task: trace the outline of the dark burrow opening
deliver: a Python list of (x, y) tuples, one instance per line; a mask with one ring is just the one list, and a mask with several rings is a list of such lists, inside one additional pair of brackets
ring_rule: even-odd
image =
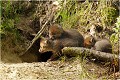
[(49, 58), (50, 60), (50, 56), (51, 57), (53, 53), (51, 51), (43, 53), (41, 53), (39, 52), (40, 44), (39, 46), (40, 42), (40, 39), (38, 39), (33, 45), (26, 53), (19, 57), (22, 59), (22, 62), (29, 62), (27, 63), (36, 62), (46, 62)]
[(49, 58), (50, 60), (50, 56), (51, 57), (53, 53), (51, 52), (47, 52), (43, 53), (39, 55), (38, 56), (38, 62), (46, 62)]

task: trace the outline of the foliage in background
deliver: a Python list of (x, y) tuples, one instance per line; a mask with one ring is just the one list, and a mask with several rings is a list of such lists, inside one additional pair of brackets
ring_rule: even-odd
[(20, 17), (21, 15), (25, 17), (30, 15), (34, 12), (36, 12), (32, 10), (35, 10), (35, 3), (34, 5), (35, 2), (20, 1), (2, 1), (1, 4), (1, 22), (0, 29), (1, 27), (0, 31), (0, 35), (1, 34), (7, 35), (7, 33), (11, 33), (12, 34), (18, 38), (19, 37), (19, 33), (17, 29), (16, 24), (19, 23), (20, 19)]
[(61, 5), (63, 6), (60, 11), (55, 15), (58, 16), (59, 16), (57, 22), (58, 22), (63, 25), (64, 28), (76, 28), (76, 25), (78, 28), (78, 25), (81, 29), (80, 25), (81, 26), (85, 28), (90, 27), (92, 23), (93, 24), (99, 24), (105, 28), (105, 27), (113, 25), (116, 21), (116, 19), (119, 14), (118, 15), (119, 11), (117, 9), (112, 6), (112, 0), (108, 1), (101, 0), (98, 2), (90, 2), (87, 0), (86, 1), (81, 3), (82, 2), (70, 0), (66, 0), (68, 1), (63, 1), (63, 3)]
[[(117, 22), (114, 24), (116, 24), (115, 28), (112, 29), (116, 32), (112, 34), (110, 38), (111, 42), (113, 43), (117, 43), (118, 42), (119, 44), (119, 39), (120, 27), (120, 15), (117, 19)], [(118, 46), (119, 46), (119, 45), (118, 44)]]
[(112, 47), (115, 52), (112, 53), (120, 54), (119, 53), (119, 43), (120, 45), (119, 40), (120, 34), (119, 36), (120, 30), (120, 15), (117, 19), (117, 22), (114, 24), (117, 25), (113, 28), (114, 32), (110, 37), (110, 40), (112, 44)]
[[(118, 13), (117, 9), (112, 6), (112, 0), (108, 1), (101, 0), (98, 2), (90, 2), (87, 0), (86, 1), (81, 3), (82, 2), (70, 0), (64, 0), (66, 1), (62, 1), (61, 4), (62, 8), (57, 12), (56, 17), (57, 17), (57, 21), (56, 22), (60, 23), (65, 28), (84, 28), (85, 30), (93, 24), (99, 24), (103, 26), (104, 27), (113, 25), (116, 21), (116, 16), (117, 18), (119, 11)], [(22, 12), (23, 13), (33, 12), (32, 7), (33, 9), (35, 5), (26, 3), (25, 4), (21, 4), (24, 2), (20, 1), (15, 2), (11, 1), (2, 1), (2, 5), (1, 3), (2, 9), (1, 7), (2, 15), (2, 23), (0, 31), (0, 34), (5, 34), (7, 30), (8, 31), (14, 33), (14, 32), (16, 33), (17, 31), (15, 25), (18, 21), (19, 23), (19, 16)], [(28, 7), (25, 7), (26, 4), (28, 4), (27, 6), (31, 5), (31, 8), (28, 10), (30, 11), (28, 11), (24, 9)]]
[(77, 6), (76, 8), (77, 4), (76, 6), (76, 1), (74, 1), (68, 0), (64, 2), (60, 5), (63, 6), (61, 9), (56, 15), (58, 17), (57, 22), (63, 25), (64, 27), (69, 28), (70, 28), (75, 25), (76, 22), (78, 18), (77, 14), (76, 16), (75, 14), (77, 10)]
[[(112, 27), (116, 21), (116, 19), (119, 14), (118, 15), (119, 11), (116, 8), (112, 6), (112, 1), (114, 0), (107, 1), (101, 0), (98, 2), (90, 2), (87, 0), (85, 2), (81, 2), (74, 0), (76, 1), (70, 0), (66, 0), (61, 2), (61, 6), (62, 6), (60, 10), (59, 10), (55, 16), (56, 18), (57, 16), (57, 20), (56, 22), (60, 23), (65, 28), (78, 28), (82, 30), (84, 29), (85, 30), (93, 24), (98, 24), (105, 28), (105, 27), (109, 26)], [(27, 14), (34, 12), (35, 5), (33, 5), (33, 3), (37, 2), (38, 1), (33, 1), (32, 4), (30, 4), (26, 3), (23, 4), (24, 1), (2, 1), (1, 4), (1, 13), (2, 11), (1, 18), (1, 24), (3, 25), (0, 25), (0, 34), (8, 35), (7, 34), (7, 33), (11, 33), (12, 34), (17, 38), (19, 37), (19, 32), (18, 32), (16, 27), (15, 24), (19, 22), (20, 14), (28, 13)], [(27, 10), (25, 9), (29, 7), (30, 5), (30, 9)], [(111, 39), (116, 37), (112, 36)], [(25, 5), (27, 4), (27, 6)]]
[(0, 33), (1, 34), (7, 34), (9, 32), (15, 36), (16, 36), (17, 39), (19, 36), (18, 32), (15, 26), (15, 22), (16, 24), (19, 20), (19, 13), (21, 12), (21, 8), (20, 5), (15, 5), (13, 2), (9, 1), (4, 1), (6, 2), (2, 2), (1, 5), (1, 14), (2, 12), (1, 17), (1, 23), (0, 28), (1, 26)]
[(115, 23), (117, 15), (118, 15), (118, 13), (116, 9), (112, 7), (105, 7), (105, 8), (101, 10), (102, 19), (101, 17), (102, 24), (105, 24), (106, 27), (108, 25), (109, 26), (113, 24), (114, 23)]

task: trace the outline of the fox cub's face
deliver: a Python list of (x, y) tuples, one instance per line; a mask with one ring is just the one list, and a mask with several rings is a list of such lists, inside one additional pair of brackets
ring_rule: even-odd
[(54, 25), (50, 26), (49, 31), (49, 35), (50, 39), (56, 39), (61, 37), (63, 32), (63, 30), (61, 26), (57, 24), (52, 24)]
[(93, 47), (96, 41), (95, 40), (93, 37), (89, 36), (90, 37), (86, 37), (84, 41), (84, 46), (88, 48), (89, 48)]
[(43, 53), (49, 51), (53, 50), (52, 49), (52, 40), (51, 39), (43, 38), (45, 39), (41, 39), (40, 42), (40, 47), (39, 52)]

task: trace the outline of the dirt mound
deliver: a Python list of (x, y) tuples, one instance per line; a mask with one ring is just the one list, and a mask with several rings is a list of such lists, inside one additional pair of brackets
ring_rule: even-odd
[(87, 79), (91, 80), (96, 79), (106, 79), (110, 76), (104, 75), (106, 74), (108, 69), (104, 67), (104, 68), (89, 62), (84, 62), (84, 63), (82, 62), (78, 59), (77, 59), (73, 61), (57, 61), (49, 62), (33, 63), (23, 63), (11, 64), (7, 64), (9, 63), (5, 64), (1, 63), (0, 66), (0, 80), (15, 80), (13, 79), (17, 80), (21, 79), (22, 80), (28, 80), (26, 79), (33, 80), (33, 79), (40, 80), (64, 80), (62, 79), (67, 80), (74, 80), (72, 79), (78, 80), (82, 80)]

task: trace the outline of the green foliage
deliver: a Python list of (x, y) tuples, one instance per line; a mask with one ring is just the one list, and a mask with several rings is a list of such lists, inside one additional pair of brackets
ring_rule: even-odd
[(120, 27), (120, 15), (117, 19), (117, 22), (115, 23), (116, 25), (116, 27), (112, 29), (116, 32), (112, 34), (110, 38), (110, 40), (114, 43), (118, 42), (119, 41), (119, 37)]
[(1, 20), (0, 33), (1, 34), (7, 35), (8, 32), (12, 33), (14, 37), (15, 35), (17, 39), (19, 36), (17, 29), (15, 26), (15, 22), (16, 24), (19, 20), (19, 14), (21, 10), (21, 9), (20, 5), (16, 5), (15, 2), (9, 1), (5, 1), (4, 3), (4, 0), (1, 4), (2, 8), (1, 6), (1, 13), (2, 11), (1, 18), (2, 16)]
[(20, 14), (22, 10), (22, 6), (19, 4), (22, 2), (18, 2), (8, 1), (2, 1), (2, 5), (1, 3), (2, 9), (1, 8), (2, 13), (2, 17), (10, 19), (14, 19), (15, 17), (19, 16), (19, 12)]
[(76, 28), (74, 27), (78, 25), (82, 26), (86, 26), (91, 18), (95, 18), (92, 16), (95, 14), (91, 15), (92, 11), (91, 10), (93, 4), (87, 1), (83, 3), (78, 3), (80, 2), (68, 0), (68, 3), (67, 1), (65, 6), (64, 5), (63, 3), (62, 6), (64, 6), (62, 9), (61, 7), (61, 9), (57, 14), (57, 16), (61, 17), (59, 18), (59, 22), (64, 26), (62, 27), (69, 28)]
[(112, 23), (116, 21), (116, 18), (118, 14), (118, 12), (115, 8), (111, 7), (106, 7), (102, 9), (101, 12), (102, 18), (101, 16), (102, 21), (101, 19), (102, 23), (103, 24), (110, 25), (114, 24)]
[(60, 18), (58, 19), (57, 23), (58, 22), (64, 26), (66, 28), (71, 28), (74, 24), (75, 26), (75, 24), (77, 20), (77, 16), (75, 14), (77, 10), (77, 6), (76, 8), (77, 4), (76, 6), (76, 1), (68, 0), (67, 2), (62, 4), (61, 6), (63, 6), (60, 11), (55, 15)]
[(92, 25), (90, 24), (94, 24), (98, 23), (104, 27), (113, 25), (116, 21), (117, 16), (119, 15), (117, 9), (115, 9), (111, 4), (113, 3), (111, 3), (112, 1), (111, 0), (109, 1), (99, 0), (101, 1), (97, 3), (93, 2), (90, 2), (87, 0), (86, 1), (82, 3), (78, 1), (68, 0), (67, 0), (66, 5), (64, 1), (63, 0), (62, 6), (63, 6), (60, 11), (57, 11), (59, 12), (55, 15), (58, 17), (57, 22), (63, 25), (64, 28), (76, 28), (77, 25), (77, 27), (79, 26), (81, 28), (80, 26), (86, 26), (85, 28), (89, 27)]

